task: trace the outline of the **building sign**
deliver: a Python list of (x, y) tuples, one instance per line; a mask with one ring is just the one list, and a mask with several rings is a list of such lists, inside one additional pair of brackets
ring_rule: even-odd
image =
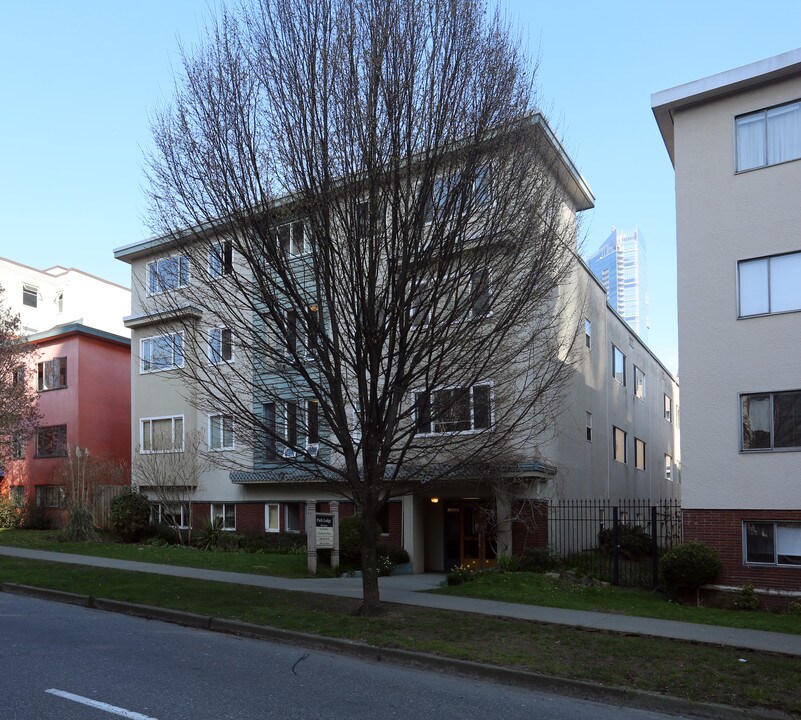
[(315, 531), (316, 549), (334, 549), (334, 518), (333, 514), (323, 513), (316, 513)]

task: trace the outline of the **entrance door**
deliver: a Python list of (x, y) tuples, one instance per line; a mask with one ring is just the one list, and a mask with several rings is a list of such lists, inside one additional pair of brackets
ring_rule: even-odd
[(475, 501), (461, 501), (447, 504), (444, 509), (444, 532), (445, 568), (446, 572), (457, 565), (479, 568), (495, 565), (494, 535), (487, 528), (485, 508)]
[(444, 536), (444, 569), (446, 573), (454, 567), (461, 564), (461, 535), (460, 531), (461, 521), (461, 509), (459, 504), (449, 504), (444, 505), (444, 518), (443, 522)]

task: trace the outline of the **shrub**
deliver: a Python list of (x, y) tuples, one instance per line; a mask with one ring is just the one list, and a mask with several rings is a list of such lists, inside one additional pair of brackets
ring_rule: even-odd
[(358, 518), (354, 516), (341, 518), (339, 524), (340, 560), (342, 564), (357, 567), (361, 567), (361, 557)]
[(561, 559), (551, 545), (543, 547), (526, 547), (520, 560), (520, 570), (524, 571), (537, 573), (546, 572), (556, 569), (561, 563)]
[(407, 551), (402, 547), (398, 545), (381, 543), (377, 545), (376, 550), (379, 557), (385, 556), (389, 558), (394, 565), (404, 564), (410, 562), (410, 558)]
[(305, 536), (297, 533), (285, 533), (257, 533), (245, 534), (241, 536), (240, 546), (247, 552), (253, 553), (260, 552), (274, 554), (301, 554), (306, 551)]
[(150, 503), (146, 497), (140, 493), (132, 491), (117, 496), (111, 501), (110, 512), (112, 531), (120, 535), (124, 542), (137, 542), (148, 527), (150, 515)]
[(712, 582), (721, 572), (723, 568), (721, 559), (717, 551), (701, 542), (691, 541), (679, 545), (664, 554), (661, 561), (662, 581), (664, 587), (670, 591), (683, 590), (698, 590), (702, 585)]
[(52, 528), (53, 524), (52, 518), (48, 515), (44, 507), (37, 505), (34, 501), (30, 501), (25, 505), (20, 514), (20, 527), (27, 529), (44, 530), (48, 530)]
[(760, 600), (755, 590), (753, 583), (747, 582), (737, 594), (732, 604), (733, 609), (750, 611), (759, 609), (760, 605)]
[(224, 529), (224, 519), (220, 517), (216, 517), (213, 521), (205, 523), (195, 537), (195, 541), (196, 545), (199, 549), (208, 551), (213, 550), (234, 550), (238, 548), (239, 542), (242, 536), (233, 533)]
[(66, 542), (98, 541), (98, 536), (94, 528), (94, 519), (91, 509), (86, 504), (79, 502), (69, 502), (67, 508), (67, 516), (65, 524), (58, 536), (59, 541)]
[(15, 528), (19, 527), (23, 519), (21, 509), (9, 498), (5, 496), (0, 496), (0, 528)]
[[(618, 525), (618, 540), (620, 556), (628, 560), (635, 560), (650, 556), (651, 550), (651, 537), (640, 527), (631, 525), (622, 524)], [(611, 555), (613, 551), (614, 533), (613, 528), (606, 528), (598, 532), (599, 547), (605, 552)]]
[(388, 555), (380, 554), (377, 557), (377, 573), (379, 577), (385, 577), (391, 575), (396, 565)]
[(792, 602), (787, 607), (787, 613), (793, 615), (801, 615), (801, 602)]
[(496, 564), (497, 569), (502, 572), (518, 572), (521, 568), (521, 561), (519, 557), (514, 555), (503, 555), (497, 557)]
[(447, 584), (451, 586), (459, 585), (475, 579), (476, 574), (470, 567), (460, 565), (452, 568), (447, 575)]

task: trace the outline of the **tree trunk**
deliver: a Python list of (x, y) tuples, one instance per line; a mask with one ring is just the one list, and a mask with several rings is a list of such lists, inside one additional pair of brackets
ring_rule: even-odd
[(375, 517), (371, 520), (364, 520), (360, 525), (360, 534), (363, 590), (363, 601), (358, 613), (362, 615), (377, 615), (381, 609), (378, 581), (377, 556), (376, 546), (377, 538)]

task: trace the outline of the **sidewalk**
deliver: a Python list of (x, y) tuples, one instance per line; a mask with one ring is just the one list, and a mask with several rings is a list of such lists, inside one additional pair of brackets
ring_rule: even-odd
[[(623, 633), (674, 639), (759, 651), (766, 651), (801, 657), (801, 636), (771, 632), (715, 626), (631, 616), (520, 604), (453, 596), (431, 594), (423, 591), (437, 588), (445, 579), (443, 573), (393, 576), (379, 579), (382, 601), (429, 608), (504, 617)], [(345, 578), (295, 579), (211, 570), (7, 547), (0, 547), (0, 555), (196, 579), (284, 590), (357, 598), (361, 597), (361, 578)]]

